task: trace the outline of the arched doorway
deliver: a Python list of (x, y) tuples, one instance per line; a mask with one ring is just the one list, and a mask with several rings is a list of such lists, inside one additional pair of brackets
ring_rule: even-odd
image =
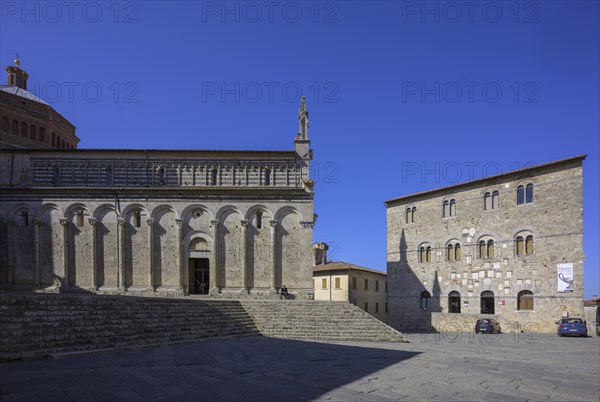
[(188, 288), (189, 294), (208, 295), (210, 288), (210, 276), (209, 272), (210, 264), (209, 256), (210, 252), (207, 241), (202, 238), (195, 238), (190, 241), (189, 248), (190, 255), (189, 264), (189, 277)]
[(495, 300), (494, 293), (491, 291), (485, 291), (481, 293), (481, 314), (495, 314)]

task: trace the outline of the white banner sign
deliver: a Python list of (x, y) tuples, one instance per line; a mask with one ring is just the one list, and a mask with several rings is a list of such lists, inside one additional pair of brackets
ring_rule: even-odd
[(563, 263), (561, 264), (557, 264), (557, 276), (558, 281), (557, 292), (561, 293), (568, 292), (573, 292), (573, 263)]

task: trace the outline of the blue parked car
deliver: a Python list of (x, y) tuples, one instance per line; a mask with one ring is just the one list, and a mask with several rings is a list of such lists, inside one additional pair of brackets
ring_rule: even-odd
[(559, 321), (555, 322), (558, 324), (557, 333), (558, 336), (572, 335), (576, 335), (580, 336), (587, 337), (587, 322), (579, 318), (574, 317), (572, 318), (563, 318)]

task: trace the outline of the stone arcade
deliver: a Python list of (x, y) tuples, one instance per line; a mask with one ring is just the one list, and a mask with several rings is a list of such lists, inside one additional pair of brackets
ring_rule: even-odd
[[(258, 298), (272, 297), (284, 283), (298, 299), (312, 299), (312, 291), (313, 183), (309, 176), (309, 166), (312, 155), (308, 133), (308, 111), (303, 97), (299, 112), (299, 134), (294, 138), (294, 151), (184, 151), (51, 149), (47, 146), (0, 149), (0, 287), (11, 289), (115, 294), (162, 295), (207, 294), (213, 297)], [(6, 85), (2, 102), (20, 96), (32, 107), (40, 102), (22, 87)], [(2, 106), (2, 120), (12, 122), (15, 109)], [(11, 140), (13, 133), (7, 126), (3, 135), (4, 143), (19, 143)]]

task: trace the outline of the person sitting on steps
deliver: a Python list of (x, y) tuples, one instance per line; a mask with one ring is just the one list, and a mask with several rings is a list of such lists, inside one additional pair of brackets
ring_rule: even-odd
[(284, 296), (287, 300), (288, 295), (289, 295), (287, 287), (284, 284), (280, 292), (280, 298), (281, 300)]

